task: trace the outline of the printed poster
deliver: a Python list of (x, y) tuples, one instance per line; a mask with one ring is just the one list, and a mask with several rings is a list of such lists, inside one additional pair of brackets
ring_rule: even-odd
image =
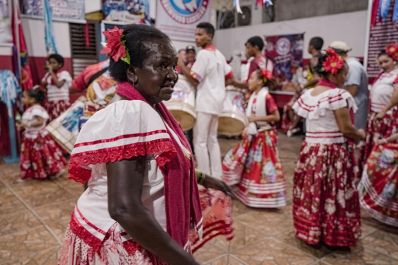
[(9, 0), (0, 0), (0, 44), (3, 43), (12, 43), (11, 21), (11, 16), (10, 12), (11, 12), (10, 8), (10, 4)]
[(105, 21), (110, 21), (121, 22), (129, 24), (146, 24), (150, 25), (154, 24), (154, 18), (150, 18), (150, 0), (104, 0), (102, 10), (105, 16)]
[[(85, 19), (85, 11), (84, 0), (49, 0), (53, 15), (53, 19), (68, 19), (81, 20)], [(22, 11), (24, 15), (38, 16), (43, 17), (43, 0), (22, 0)]]
[(274, 71), (273, 73), (276, 79), (280, 82), (291, 81), (293, 76), (292, 67), (297, 67), (302, 66), (303, 53), (304, 39), (304, 33), (299, 34), (280, 35), (270, 36), (264, 36), (267, 44), (266, 49), (266, 57), (273, 61), (274, 65)]
[(158, 0), (156, 26), (165, 33), (169, 35), (171, 39), (176, 40), (193, 42), (194, 38), (194, 34), (197, 23), (210, 21), (210, 0)]

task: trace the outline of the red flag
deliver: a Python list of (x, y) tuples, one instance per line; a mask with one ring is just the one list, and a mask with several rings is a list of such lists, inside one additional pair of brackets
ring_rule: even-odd
[[(18, 47), (17, 54), (19, 51), (20, 64), (16, 63), (15, 68), (19, 75), (20, 70), (20, 76), (18, 75), (20, 83), (23, 90), (31, 89), (33, 87), (33, 83), (32, 76), (28, 60), (28, 52), (25, 38), (22, 25), (20, 10), (19, 5), (13, 1), (12, 24), (13, 42), (15, 47)], [(17, 68), (21, 67), (21, 69)], [(19, 43), (19, 47), (18, 46)]]

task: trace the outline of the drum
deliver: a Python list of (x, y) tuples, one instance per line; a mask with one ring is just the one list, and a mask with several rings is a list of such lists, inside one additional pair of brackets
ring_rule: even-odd
[(83, 112), (86, 99), (83, 95), (74, 102), (70, 108), (69, 108), (57, 118), (47, 125), (46, 129), (48, 130), (50, 134), (53, 138), (66, 152), (71, 153), (79, 131), (80, 118), (83, 116)]
[(177, 83), (176, 83), (174, 87), (174, 91), (170, 100), (163, 102), (174, 117), (180, 124), (184, 131), (192, 129), (194, 125), (196, 120), (195, 103), (195, 91), (193, 87), (186, 78), (185, 76), (179, 74), (179, 79)]
[(233, 87), (228, 86), (226, 90), (226, 96), (224, 101), (223, 110), (219, 117), (218, 134), (226, 136), (237, 136), (241, 134), (244, 129), (248, 124), (248, 121), (245, 112), (243, 104), (244, 104), (244, 95), (242, 91)]

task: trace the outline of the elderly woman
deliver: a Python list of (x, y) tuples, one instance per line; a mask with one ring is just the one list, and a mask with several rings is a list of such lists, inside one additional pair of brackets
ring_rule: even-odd
[(396, 84), (398, 81), (398, 68), (397, 64), (398, 60), (398, 44), (391, 44), (386, 47), (386, 49), (381, 51), (378, 56), (378, 63), (382, 71), (373, 85), (370, 91), (370, 117), (368, 121), (365, 151), (363, 159), (365, 163), (373, 148), (375, 140), (379, 138), (386, 138), (390, 136), (394, 133), (398, 132), (398, 87)]
[[(179, 126), (160, 101), (170, 99), (177, 76), (175, 69), (177, 58), (168, 36), (153, 27), (141, 25), (130, 25), (122, 29), (115, 28), (104, 33), (108, 41), (105, 50), (111, 57), (110, 72), (113, 78), (118, 81), (116, 95), (110, 105), (94, 114), (83, 127), (79, 135), (70, 159), (70, 178), (82, 183), (88, 182), (88, 188), (80, 197), (73, 212), (60, 256), (59, 264), (180, 264), (198, 264), (190, 253), (192, 243), (190, 239), (197, 240), (197, 236), (191, 235), (202, 231), (202, 214), (197, 184), (190, 147)], [(200, 175), (203, 185), (228, 190), (222, 182)]]
[(321, 78), (316, 87), (305, 92), (293, 106), (296, 113), (307, 120), (306, 125), (306, 137), (301, 149), (300, 155), (294, 175), (293, 202), (293, 214), (296, 237), (311, 245), (318, 245), (322, 243), (334, 247), (349, 247), (355, 244), (360, 234), (360, 211), (358, 195), (355, 185), (357, 174), (353, 151), (347, 139), (360, 140), (365, 137), (364, 131), (355, 129), (352, 123), (351, 112), (357, 110), (353, 97), (346, 91), (338, 87), (343, 87), (348, 69), (342, 58), (332, 50), (328, 49), (320, 55), (315, 69)]

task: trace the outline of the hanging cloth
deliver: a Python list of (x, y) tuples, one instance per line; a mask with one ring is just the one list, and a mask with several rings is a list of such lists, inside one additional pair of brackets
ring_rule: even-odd
[(387, 18), (389, 13), (389, 9), (391, 4), (391, 0), (380, 0), (379, 7), (379, 16), (384, 22)]
[(43, 10), (45, 26), (45, 42), (47, 53), (57, 53), (57, 49), (54, 37), (52, 20), (53, 22), (52, 13), (52, 9), (49, 3), (49, 0), (44, 0), (44, 6)]

